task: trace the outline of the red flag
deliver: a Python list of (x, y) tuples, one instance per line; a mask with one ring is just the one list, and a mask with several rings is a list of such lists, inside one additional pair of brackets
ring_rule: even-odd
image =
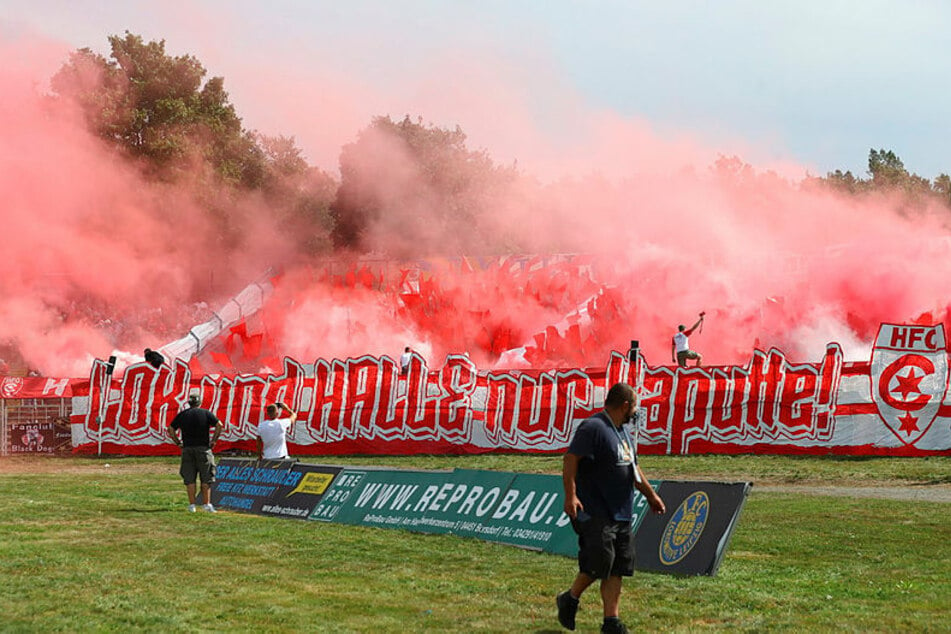
[(364, 266), (359, 270), (358, 275), (358, 280), (361, 285), (368, 289), (372, 289), (374, 282), (374, 277), (368, 266)]
[(197, 355), (191, 358), (188, 363), (189, 368), (193, 376), (203, 376), (205, 373), (199, 360)]
[(243, 341), (247, 336), (247, 327), (246, 322), (242, 319), (241, 321), (234, 325), (230, 327), (230, 332), (235, 335), (239, 336)]
[(243, 358), (246, 360), (251, 360), (257, 358), (261, 353), (263, 338), (263, 333), (261, 334), (251, 335), (244, 340), (243, 351)]
[(567, 329), (565, 337), (566, 342), (570, 348), (579, 353), (582, 353), (583, 349), (580, 328), (578, 324), (573, 324)]
[(281, 358), (271, 356), (266, 358), (261, 361), (262, 365), (267, 367), (276, 372), (280, 372), (283, 368), (283, 362)]
[(399, 296), (404, 305), (408, 308), (412, 309), (420, 306), (422, 302), (421, 296), (417, 294), (400, 294)]
[(234, 367), (228, 354), (224, 353), (210, 352), (211, 356), (214, 362), (221, 366), (225, 368), (232, 369)]

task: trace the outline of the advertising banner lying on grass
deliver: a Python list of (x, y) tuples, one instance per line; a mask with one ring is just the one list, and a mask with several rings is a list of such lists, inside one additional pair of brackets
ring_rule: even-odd
[[(213, 499), (218, 506), (235, 510), (300, 518), (307, 507), (310, 520), (437, 534), (451, 534), (572, 557), (577, 556), (577, 538), (563, 509), (563, 492), (561, 476), (462, 469), (447, 471), (400, 470), (380, 468), (339, 467), (274, 461), (224, 460), (219, 467), (220, 478), (213, 489)], [(682, 574), (715, 575), (750, 485), (695, 482), (652, 481), (669, 508), (664, 517), (650, 514), (645, 498), (636, 492), (634, 525), (639, 569)], [(650, 553), (656, 552), (673, 561), (657, 564)], [(641, 550), (649, 552), (642, 562)], [(699, 496), (703, 502), (689, 502)]]
[(638, 431), (641, 454), (756, 453), (922, 456), (951, 454), (951, 410), (946, 342), (943, 326), (881, 324), (869, 361), (845, 363), (839, 344), (829, 343), (822, 358), (809, 363), (793, 363), (779, 349), (755, 350), (744, 366), (677, 367), (649, 365), (639, 353), (632, 361), (625, 353), (612, 352), (604, 367), (480, 371), (467, 355), (449, 354), (440, 370), (431, 369), (415, 354), (404, 377), (395, 361), (387, 356), (324, 360), (305, 365), (286, 357), (281, 374), (194, 377), (187, 364), (178, 359), (157, 369), (144, 363), (127, 367), (121, 378), (109, 376), (106, 362), (94, 362), (89, 382), (73, 382), (72, 441), (76, 451), (147, 455), (176, 453), (164, 430), (193, 390), (202, 393), (202, 403), (225, 423), (220, 448), (251, 450), (265, 403), (287, 402), (299, 415), (288, 445), (293, 454), (466, 454), (496, 451), (563, 452), (578, 422), (601, 409), (607, 387), (622, 380), (638, 388), (644, 413)]

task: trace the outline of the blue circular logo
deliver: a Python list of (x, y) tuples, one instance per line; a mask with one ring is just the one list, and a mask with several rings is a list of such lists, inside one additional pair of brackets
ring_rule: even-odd
[(708, 495), (702, 491), (697, 491), (686, 498), (673, 514), (664, 531), (659, 546), (659, 557), (661, 562), (666, 565), (672, 565), (683, 559), (692, 549), (700, 538), (708, 517), (710, 505)]

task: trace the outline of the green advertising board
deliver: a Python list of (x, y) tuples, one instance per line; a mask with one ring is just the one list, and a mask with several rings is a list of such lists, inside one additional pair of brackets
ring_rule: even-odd
[[(382, 470), (374, 471), (345, 469), (340, 478), (352, 477), (345, 481), (347, 488), (346, 495), (338, 498), (343, 501), (333, 513), (332, 522), (388, 528), (400, 528), (431, 533), (449, 533), (449, 525), (441, 521), (435, 514), (426, 512), (427, 508), (445, 503), (445, 498), (436, 494), (452, 472), (437, 472)], [(325, 519), (328, 514), (318, 506), (312, 515), (312, 519)], [(330, 490), (327, 497), (334, 498), (334, 491)]]
[[(428, 533), (448, 533), (571, 556), (577, 552), (577, 538), (563, 509), (563, 486), (560, 476), (461, 469), (448, 472), (355, 469), (344, 468), (309, 519), (377, 527), (399, 528)], [(647, 508), (646, 500), (637, 493), (635, 527), (639, 525)]]
[[(221, 507), (269, 515), (436, 534), (451, 534), (573, 557), (577, 554), (578, 540), (564, 511), (563, 485), (561, 476), (462, 469), (447, 471), (400, 470), (376, 467), (351, 467), (258, 461), (222, 460), (221, 479), (212, 492)], [(646, 499), (636, 491), (632, 531), (637, 541), (637, 568), (677, 574), (715, 574), (750, 488), (749, 483), (650, 481), (666, 502), (669, 510), (664, 516), (651, 515)]]

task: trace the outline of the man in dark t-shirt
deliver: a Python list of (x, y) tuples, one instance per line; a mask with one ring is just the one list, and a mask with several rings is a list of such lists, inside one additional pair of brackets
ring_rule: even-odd
[(604, 410), (583, 421), (578, 427), (563, 460), (564, 509), (579, 537), (578, 572), (570, 588), (556, 597), (559, 622), (567, 629), (574, 630), (576, 613), (582, 593), (596, 580), (600, 580), (604, 619), (601, 632), (622, 633), (629, 632), (619, 618), (619, 600), (623, 576), (632, 576), (634, 568), (633, 514), (634, 488), (643, 494), (654, 513), (666, 513), (666, 507), (637, 465), (636, 444), (626, 427), (637, 408), (637, 399), (634, 389), (626, 383), (618, 383), (611, 387), (605, 399)]
[[(223, 427), (219, 419), (211, 412), (200, 407), (201, 401), (199, 394), (191, 394), (188, 400), (189, 408), (179, 412), (167, 428), (168, 435), (176, 445), (182, 448), (180, 474), (187, 491), (189, 500), (189, 512), (197, 511), (196, 496), (196, 479), (200, 477), (203, 507), (206, 511), (216, 512), (211, 503), (210, 485), (215, 480), (215, 464), (212, 450), (219, 437)], [(213, 427), (214, 435), (210, 439), (210, 431)]]

